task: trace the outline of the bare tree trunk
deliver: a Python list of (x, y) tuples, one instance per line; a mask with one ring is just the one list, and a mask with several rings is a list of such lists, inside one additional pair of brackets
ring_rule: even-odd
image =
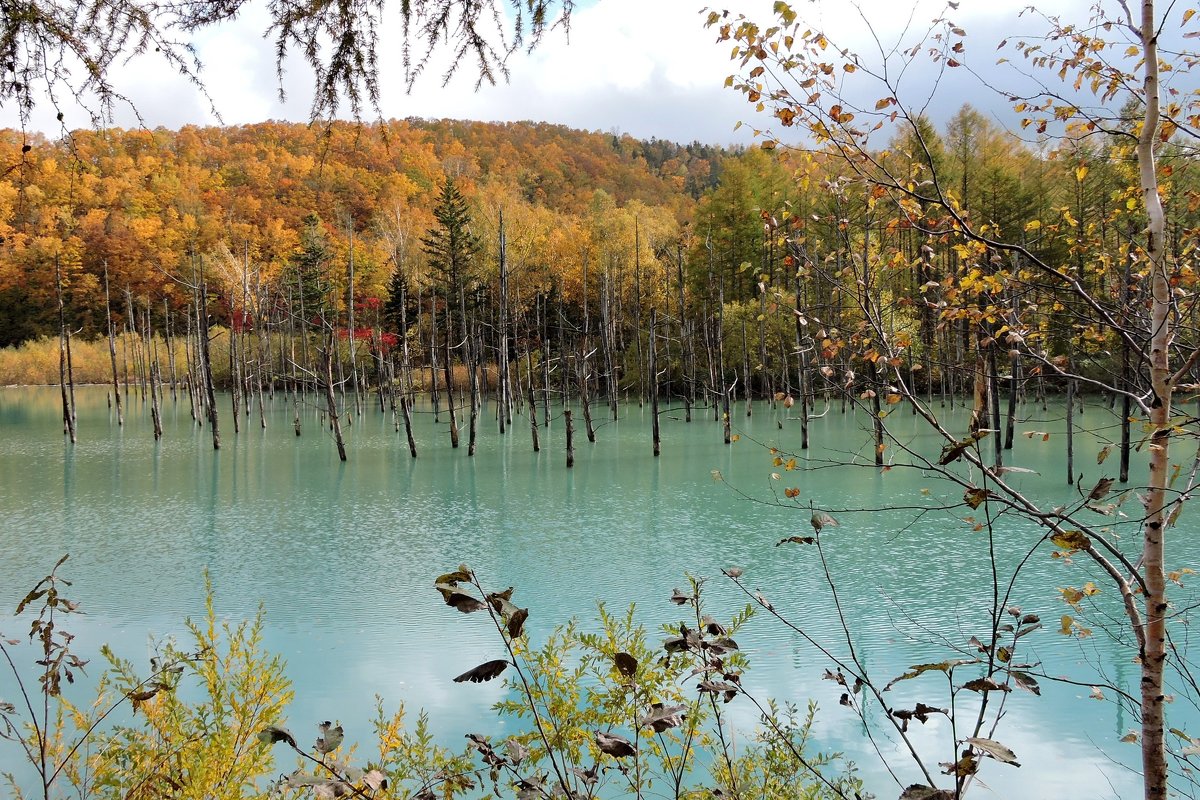
[(1172, 398), (1176, 378), (1171, 374), (1170, 355), (1174, 332), (1170, 278), (1164, 250), (1165, 219), (1155, 158), (1155, 145), (1159, 138), (1160, 104), (1158, 34), (1153, 0), (1142, 0), (1141, 26), (1144, 114), (1137, 150), (1141, 188), (1147, 216), (1147, 238), (1146, 249), (1151, 275), (1150, 375), (1153, 394), (1150, 417), (1151, 434), (1149, 483), (1145, 499), (1146, 516), (1143, 527), (1142, 567), (1145, 580), (1145, 619), (1144, 652), (1140, 654), (1143, 776), (1146, 800), (1162, 800), (1168, 793), (1168, 770), (1166, 758), (1163, 678), (1166, 659), (1166, 618), (1171, 612), (1167, 603), (1164, 560), (1169, 481)]
[(527, 389), (528, 396), (527, 403), (527, 411), (530, 422), (533, 452), (540, 452), (540, 446), (537, 418), (537, 407), (534, 386), (534, 368), (531, 351), (527, 345), (526, 350), (527, 370), (528, 374)]
[(746, 416), (751, 418), (753, 407), (753, 398), (751, 388), (751, 375), (749, 358), (748, 353), (748, 340), (745, 320), (741, 320), (742, 348), (742, 365), (743, 369), (744, 395), (746, 406)]
[(214, 450), (220, 450), (219, 419), (211, 366), (209, 322), (209, 318), (207, 310), (207, 286), (202, 274), (199, 290), (199, 296), (197, 309), (198, 317), (198, 328), (199, 350), (205, 390), (205, 397)]
[(656, 343), (655, 339), (657, 318), (655, 308), (651, 308), (650, 314), (647, 373), (651, 384), (650, 390), (651, 398), (653, 456), (658, 458), (661, 450), (659, 416), (659, 399), (656, 356)]
[(348, 239), (349, 243), (348, 264), (348, 330), (350, 363), (355, 403), (354, 408), (356, 416), (363, 413), (363, 400), (357, 365), (356, 347), (355, 308), (354, 236), (353, 219), (351, 218), (348, 225)]
[(446, 329), (444, 333), (444, 353), (445, 359), (443, 367), (448, 411), (450, 419), (450, 432), (452, 448), (459, 448), (459, 435), (453, 391), (451, 356), (451, 345), (450, 341), (453, 330), (452, 319), (449, 308), (449, 304), (447, 302), (446, 315)]
[(723, 286), (719, 289), (718, 304), (718, 324), (716, 335), (718, 345), (717, 376), (720, 382), (721, 392), (721, 404), (723, 420), (723, 433), (724, 443), (728, 445), (732, 440), (731, 436), (730, 399), (731, 388), (726, 381), (724, 375), (724, 337), (723, 314), (724, 299)]
[[(1121, 346), (1121, 370), (1119, 386), (1122, 390), (1121, 399), (1120, 446), (1119, 459), (1119, 478), (1121, 483), (1127, 483), (1129, 479), (1131, 448), (1131, 424), (1130, 419), (1132, 411), (1130, 393), (1133, 389), (1131, 350), (1128, 340), (1123, 336)], [(1124, 273), (1120, 293), (1122, 310), (1128, 309), (1130, 303), (1131, 285), (1131, 259), (1126, 257)], [(1122, 321), (1125, 322), (1127, 314), (1123, 314)]]
[(160, 370), (158, 361), (157, 346), (152, 341), (152, 333), (150, 319), (150, 305), (147, 300), (144, 319), (144, 332), (147, 354), (150, 355), (152, 344), (154, 348), (153, 356), (150, 360), (149, 375), (150, 380), (151, 412), (154, 439), (161, 439), (163, 431), (161, 419), (160, 400)]
[(191, 418), (199, 425), (199, 404), (197, 394), (196, 376), (197, 372), (195, 365), (196, 359), (195, 353), (198, 347), (198, 342), (194, 345), (192, 340), (193, 336), (193, 325), (194, 317), (193, 308), (190, 303), (186, 309), (186, 317), (184, 353), (187, 369), (186, 379)]
[(572, 412), (569, 408), (564, 411), (564, 418), (566, 438), (566, 465), (568, 469), (574, 466), (574, 449), (573, 440), (574, 430), (572, 416)]
[(105, 259), (103, 266), (103, 275), (106, 305), (106, 325), (112, 375), (112, 384), (117, 416), (118, 425), (123, 427), (123, 411), (117, 366), (115, 336), (111, 312), (111, 305), (107, 264)]
[(132, 294), (127, 285), (125, 291), (128, 319), (126, 328), (131, 337), (134, 367), (137, 374), (137, 379), (141, 400), (145, 402), (147, 375), (147, 359), (142, 347), (142, 340), (137, 332), (138, 326), (137, 317), (132, 300)]
[(638, 376), (638, 403), (641, 408), (644, 404), (648, 378), (645, 373), (645, 364), (643, 356), (641, 317), (642, 296), (641, 291), (640, 238), (640, 227), (635, 216), (635, 269), (634, 327)]
[(58, 312), (60, 331), (59, 365), (64, 433), (68, 435), (72, 444), (77, 442), (73, 396), (73, 379), (69, 365), (69, 339), (70, 335), (65, 318), (65, 307), (62, 284), (60, 262), (56, 254), (54, 263)]
[(615, 421), (618, 417), (618, 377), (616, 373), (615, 354), (615, 338), (612, 331), (614, 326), (610, 288), (609, 270), (606, 266), (604, 274), (604, 280), (601, 301), (601, 322), (608, 396), (611, 418)]
[(1015, 348), (1010, 353), (1010, 370), (1008, 398), (1008, 404), (1004, 437), (1004, 449), (1012, 450), (1015, 433), (1015, 419), (1017, 412), (1021, 367), (1019, 353)]
[(685, 422), (692, 422), (692, 407), (695, 401), (695, 357), (691, 326), (688, 324), (686, 312), (682, 244), (677, 242), (676, 255), (676, 267), (678, 287), (677, 303), (679, 319), (679, 332), (681, 344), (680, 368), (683, 385), (683, 395), (685, 407)]
[(799, 396), (801, 432), (801, 449), (806, 451), (809, 447), (809, 394), (806, 351), (803, 344), (805, 323), (804, 293), (803, 280), (798, 277), (796, 287), (795, 312), (795, 340), (797, 360), (797, 392)]
[(539, 296), (538, 303), (538, 319), (542, 342), (541, 355), (541, 364), (543, 373), (542, 392), (543, 425), (549, 430), (551, 420), (550, 409), (551, 379), (550, 368), (550, 342), (548, 313), (545, 298)]
[[(177, 402), (177, 393), (178, 377), (176, 363), (175, 344), (172, 327), (171, 315), (167, 299), (164, 295), (163, 299), (165, 336), (170, 370), (170, 378), (173, 402)], [(106, 305), (107, 303), (107, 277), (106, 279)]]
[(327, 408), (338, 454), (340, 460), (346, 462), (347, 456), (334, 392), (333, 363), (333, 352), (336, 341), (335, 334), (330, 330), (326, 335), (326, 342), (320, 353), (322, 361), (321, 381)]
[[(466, 355), (469, 366), (470, 398), (470, 408), (468, 456), (472, 456), (476, 453), (478, 420), (481, 403), (480, 398), (478, 353), (480, 349), (476, 333), (472, 330), (472, 334), (468, 338)], [(473, 328), (478, 323), (472, 323)]]
[(1001, 432), (1001, 419), (998, 370), (995, 343), (989, 343), (987, 347), (988, 389), (991, 409), (991, 427), (994, 432), (995, 447), (994, 452), (994, 465), (1000, 468), (1003, 464), (1004, 441)]
[(411, 457), (416, 459), (417, 455), (417, 449), (412, 430), (412, 423), (410, 405), (410, 399), (407, 394), (401, 393), (399, 400), (404, 422), (407, 441)]
[(590, 379), (588, 366), (589, 362), (589, 354), (586, 350), (588, 343), (585, 335), (584, 350), (580, 358), (579, 377), (581, 410), (584, 418), (586, 434), (589, 442), (595, 443), (595, 434), (590, 409), (589, 386)]
[[(1076, 382), (1068, 377), (1066, 393), (1066, 463), (1067, 485), (1074, 485), (1075, 481), (1074, 472), (1074, 415)], [(1070, 365), (1067, 370), (1070, 371)]]
[(500, 433), (504, 434), (511, 423), (511, 391), (509, 369), (508, 323), (508, 274), (505, 225), (502, 209), (499, 213), (499, 280), (497, 349), (498, 379), (497, 391), (498, 399), (498, 416)]
[[(240, 333), (234, 329), (232, 318), (228, 332), (229, 345), (228, 350), (229, 376), (232, 418), (235, 436), (240, 433), (240, 410), (242, 385), (241, 362), (238, 357), (239, 341)], [(233, 307), (232, 299), (229, 306)]]
[[(430, 321), (430, 359), (429, 366), (431, 399), (435, 425), (439, 422), (439, 395), (437, 373), (437, 316), (436, 299), (431, 300)], [(452, 398), (449, 403), (452, 405)]]

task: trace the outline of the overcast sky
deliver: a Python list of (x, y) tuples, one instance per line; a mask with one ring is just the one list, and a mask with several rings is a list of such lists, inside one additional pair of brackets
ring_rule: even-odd
[[(704, 28), (703, 3), (690, 0), (596, 0), (576, 7), (569, 36), (554, 30), (534, 53), (513, 56), (510, 83), (476, 91), (469, 68), (443, 88), (435, 66), (409, 94), (405, 93), (395, 32), (386, 34), (382, 49), (382, 109), (385, 117), (445, 117), (484, 120), (543, 120), (589, 130), (619, 130), (638, 137), (716, 143), (746, 142), (756, 122), (751, 106), (722, 83), (732, 69), (729, 44), (717, 44), (715, 32)], [(285, 80), (286, 102), (278, 101), (272, 46), (262, 36), (268, 25), (266, 4), (256, 0), (236, 21), (202, 33), (193, 41), (204, 64), (202, 77), (225, 124), (244, 124), (268, 119), (307, 121), (309, 116), (309, 74), (303, 63), (291, 63)], [(861, 0), (862, 15), (846, 0), (817, 3), (800, 0), (793, 5), (810, 27), (831, 32), (841, 44), (868, 55), (873, 48), (864, 16), (886, 47), (901, 37), (905, 26), (922, 31), (933, 18), (947, 11), (943, 3), (901, 0)], [(130, 95), (149, 127), (217, 123), (201, 93), (146, 56), (134, 60), (114, 73), (116, 86)], [(1027, 0), (962, 0), (958, 10), (948, 11), (968, 35), (964, 61), (976, 70), (994, 70), (997, 43), (1005, 37), (1040, 26), (1020, 13)], [(1006, 104), (972, 80), (965, 70), (954, 70), (938, 88), (931, 113), (942, 120), (967, 100), (1000, 116)], [(931, 72), (923, 66), (906, 77), (907, 102), (920, 106), (930, 92)], [(730, 7), (769, 25), (772, 0), (744, 0)], [(1051, 0), (1038, 6), (1044, 11), (1076, 19), (1088, 0)], [(32, 126), (51, 134), (58, 130), (51, 109), (41, 109)], [(67, 109), (66, 125), (72, 128), (90, 124), (84, 112)], [(124, 127), (136, 124), (133, 114), (121, 109), (113, 122)], [(735, 133), (738, 120), (748, 126)], [(16, 126), (15, 117), (0, 123)]]

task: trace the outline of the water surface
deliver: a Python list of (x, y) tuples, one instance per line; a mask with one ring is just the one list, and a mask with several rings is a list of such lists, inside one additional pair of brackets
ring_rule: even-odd
[[(332, 717), (365, 738), (376, 696), (428, 710), (438, 737), (457, 747), (466, 731), (501, 733), (504, 725), (489, 709), (501, 687), (454, 685), (449, 677), (502, 653), (482, 623), (448, 609), (430, 585), (434, 576), (465, 561), (494, 588), (515, 585), (535, 642), (570, 617), (591, 620), (599, 601), (618, 608), (637, 602), (639, 619), (655, 626), (684, 617), (667, 599), (686, 574), (709, 577), (710, 611), (726, 618), (747, 601), (719, 572), (733, 564), (778, 607), (841, 653), (847, 646), (813, 547), (774, 545), (783, 537), (810, 533), (808, 504), (871, 512), (835, 514), (842, 523), (825, 537), (841, 604), (861, 658), (885, 681), (914, 663), (944, 658), (943, 640), (960, 645), (982, 628), (991, 595), (987, 540), (963, 510), (923, 515), (882, 510), (893, 506), (930, 507), (959, 501), (963, 493), (909, 467), (894, 447), (895, 469), (829, 467), (829, 461), (871, 462), (872, 448), (863, 420), (835, 409), (812, 425), (813, 450), (799, 454), (800, 423), (763, 404), (733, 416), (740, 440), (727, 448), (709, 411), (686, 424), (680, 411), (664, 412), (662, 457), (652, 458), (647, 409), (624, 403), (617, 422), (601, 419), (595, 445), (586, 442), (577, 410), (576, 467), (566, 470), (560, 409), (534, 454), (524, 416), (502, 437), (489, 416), (475, 458), (450, 447), (445, 414), (437, 423), (426, 405), (415, 421), (420, 458), (412, 460), (390, 417), (374, 408), (346, 429), (350, 461), (342, 465), (315, 408), (303, 408), (303, 436), (292, 432), (290, 405), (277, 397), (264, 431), (254, 414), (234, 435), (226, 396), (221, 400), (223, 448), (214, 453), (208, 431), (194, 424), (185, 401), (166, 401), (163, 440), (153, 441), (148, 410), (134, 398), (120, 428), (101, 388), (79, 390), (79, 444), (64, 441), (56, 388), (0, 389), (0, 558), (6, 566), (7, 609), (65, 552), (71, 555), (66, 571), (89, 616), (76, 621), (81, 651), (109, 642), (135, 662), (149, 652), (148, 638), (179, 633), (183, 617), (203, 614), (203, 571), (212, 575), (220, 614), (238, 621), (266, 605), (268, 646), (285, 657), (296, 692), (288, 723), (298, 732)], [(1088, 698), (1098, 669), (1128, 690), (1138, 685), (1131, 653), (1097, 627), (1087, 640), (1060, 636), (1052, 623), (1027, 639), (1026, 657), (1081, 686), (1043, 685), (1042, 697), (1015, 691), (996, 737), (1017, 752), (1022, 768), (987, 764), (977, 797), (1121, 797), (1137, 793), (1137, 746), (1117, 742), (1134, 723), (1117, 705)], [(837, 705), (837, 687), (820, 679), (827, 663), (798, 636), (761, 614), (738, 639), (753, 661), (747, 685), (764, 696), (821, 703), (817, 746), (847, 752), (860, 764), (870, 790), (894, 798), (900, 791), (878, 764), (855, 717)], [(1006, 462), (1036, 471), (1015, 477), (1033, 497), (1079, 498), (1066, 484), (1061, 411), (1024, 407), (1016, 448)], [(1110, 595), (1106, 582), (1078, 558), (1070, 566), (1038, 550), (1017, 580), (1013, 601), (1051, 621), (1066, 612), (1056, 588), (1095, 580)], [(1082, 417), (1100, 435), (1079, 437), (1077, 463), (1087, 486), (1117, 466), (1095, 462), (1113, 417), (1097, 405)], [(996, 527), (1000, 560), (1011, 564), (1037, 537), (1022, 521), (1002, 516)], [(888, 419), (906, 446), (935, 456), (942, 444), (905, 411)], [(895, 706), (939, 699), (940, 684), (911, 682), (895, 689)], [(1196, 566), (1197, 544), (1180, 535), (1172, 539), (1171, 565)], [(1181, 702), (1172, 707), (1172, 726), (1200, 732), (1200, 712)], [(947, 725), (934, 720), (917, 735), (925, 743), (948, 739)], [(801, 455), (794, 472), (773, 464), (771, 447)], [(730, 708), (747, 732), (755, 715), (736, 700)], [(961, 416), (946, 410), (947, 425), (966, 429)], [(796, 501), (784, 501), (784, 488), (799, 488)]]

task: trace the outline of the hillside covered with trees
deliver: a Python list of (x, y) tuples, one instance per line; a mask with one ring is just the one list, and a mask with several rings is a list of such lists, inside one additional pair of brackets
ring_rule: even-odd
[[(14, 130), (0, 134), (0, 237), (0, 345), (59, 334), (57, 287), (61, 286), (64, 326), (81, 339), (125, 331), (184, 331), (194, 319), (201, 282), (211, 324), (279, 331), (320, 293), (330, 328), (386, 347), (407, 338), (413, 366), (425, 362), (437, 310), (465, 291), (458, 324), (468, 328), (467, 304), (489, 342), (480, 363), (498, 365), (502, 305), (509, 344), (570, 349), (590, 337), (605, 365), (592, 379), (598, 389), (632, 388), (645, 393), (650, 312), (671, 320), (664, 380), (673, 392), (713, 401), (731, 386), (758, 396), (800, 392), (812, 369), (845, 392), (867, 378), (876, 353), (864, 324), (874, 303), (904, 348), (914, 387), (951, 389), (971, 383), (970, 370), (957, 370), (980, 345), (978, 321), (1005, 338), (986, 354), (1048, 375), (1065, 366), (1102, 382), (1120, 370), (1117, 337), (1077, 308), (1069, 286), (1035, 278), (1018, 253), (994, 251), (954, 235), (945, 216), (914, 223), (885, 209), (880, 190), (851, 179), (841, 161), (827, 153), (764, 147), (741, 151), (576, 131), (553, 125), (410, 120), (364, 126), (267, 123), (233, 128), (79, 131), (65, 141), (25, 140)], [(1130, 146), (1119, 137), (1069, 139), (1054, 150), (1030, 148), (965, 106), (940, 131), (924, 120), (877, 155), (883, 167), (918, 184), (934, 176), (970, 219), (1086, 286), (1117, 314), (1139, 291), (1136, 181)], [(455, 286), (431, 262), (425, 239), (439, 224), (434, 212), (449, 178), (466, 201), (466, 224), (479, 243)], [(1187, 251), (1200, 211), (1195, 164), (1169, 144), (1162, 152), (1172, 248)], [(1174, 279), (1184, 288), (1195, 278), (1184, 264)], [(290, 369), (277, 351), (276, 377)]]
[[(430, 211), (444, 175), (454, 175), (479, 207), (536, 209), (544, 228), (557, 230), (561, 239), (577, 238), (582, 219), (617, 206), (675, 222), (688, 219), (696, 196), (714, 184), (725, 152), (698, 143), (685, 147), (540, 124), (493, 124), (412, 120), (365, 127), (337, 124), (326, 130), (303, 125), (275, 123), (220, 129), (78, 131), (67, 142), (25, 141), (15, 130), (0, 133), (0, 160), (5, 170), (0, 190), (0, 235), (3, 239), (0, 267), (0, 344), (8, 345), (56, 331), (52, 259), (61, 260), (70, 316), (87, 336), (103, 335), (103, 274), (106, 263), (113, 294), (167, 300), (171, 308), (183, 308), (178, 276), (189, 275), (194, 259), (228, 250), (250, 258), (265, 276), (274, 277), (298, 247), (305, 216), (319, 211), (332, 242), (344, 250), (352, 229), (367, 243), (359, 252), (359, 279), (367, 295), (382, 296), (392, 270), (385, 233), (409, 233), (412, 244), (431, 223)], [(113, 312), (124, 321), (123, 305), (117, 302)]]

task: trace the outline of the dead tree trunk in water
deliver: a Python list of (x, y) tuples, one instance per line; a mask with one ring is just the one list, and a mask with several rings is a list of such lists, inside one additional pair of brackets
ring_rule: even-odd
[(656, 309), (652, 308), (650, 314), (647, 374), (651, 384), (650, 390), (651, 394), (652, 428), (653, 453), (654, 457), (659, 457), (661, 448), (659, 418), (659, 399), (656, 356)]
[(508, 425), (511, 425), (511, 390), (509, 370), (508, 325), (508, 273), (506, 247), (506, 233), (502, 209), (499, 213), (499, 280), (497, 352), (498, 378), (497, 390), (499, 429), (501, 434), (505, 433)]
[(360, 383), (357, 364), (355, 307), (354, 234), (353, 218), (351, 217), (348, 224), (348, 239), (349, 243), (348, 264), (348, 336), (350, 364), (354, 397), (354, 416), (362, 415), (364, 409), (363, 388)]
[(731, 436), (730, 399), (731, 388), (725, 380), (724, 371), (724, 342), (723, 309), (723, 285), (718, 291), (718, 318), (716, 336), (718, 346), (717, 369), (717, 376), (720, 382), (722, 415), (723, 419), (723, 436), (725, 444), (730, 444), (732, 440)]
[[(164, 326), (168, 358), (170, 369), (170, 377), (173, 403), (177, 401), (178, 376), (176, 367), (175, 344), (172, 327), (172, 320), (167, 299), (165, 294), (163, 298), (164, 318)], [(106, 302), (107, 300), (107, 286), (106, 288)]]
[[(1074, 412), (1076, 385), (1074, 380), (1068, 378), (1066, 394), (1066, 459), (1067, 485), (1074, 485), (1075, 481), (1074, 472)], [(1069, 363), (1068, 371), (1073, 370)]]
[(215, 391), (211, 366), (210, 345), (209, 316), (207, 310), (207, 286), (203, 276), (203, 265), (201, 265), (201, 280), (198, 290), (199, 294), (197, 303), (199, 350), (204, 383), (208, 417), (210, 425), (214, 450), (220, 450), (220, 440), (218, 418), (218, 411), (215, 399)]
[(750, 364), (748, 353), (748, 340), (745, 320), (741, 321), (742, 346), (743, 368), (744, 394), (746, 406), (746, 416), (751, 418), (753, 406), (752, 386)]
[[(240, 433), (240, 412), (242, 384), (241, 361), (238, 355), (239, 343), (239, 334), (231, 317), (228, 333), (229, 342), (228, 349), (230, 390), (232, 418), (235, 436)], [(230, 298), (229, 307), (233, 307), (232, 297)]]
[(459, 448), (459, 435), (453, 391), (451, 356), (451, 345), (450, 341), (453, 331), (452, 316), (447, 302), (446, 313), (446, 328), (444, 332), (444, 362), (443, 367), (448, 411), (450, 419), (450, 432), (452, 448)]
[[(161, 383), (161, 375), (158, 362), (157, 345), (152, 342), (152, 332), (150, 320), (150, 304), (147, 300), (144, 319), (144, 336), (146, 343), (146, 349), (150, 362), (149, 372), (153, 433), (155, 440), (161, 439), (163, 431), (161, 419), (160, 399)], [(151, 349), (153, 345), (153, 355), (151, 358)]]
[(526, 349), (526, 356), (528, 376), (527, 385), (527, 411), (530, 422), (533, 452), (540, 452), (540, 446), (537, 418), (537, 407), (534, 386), (534, 367), (530, 348), (527, 344)]
[(331, 331), (326, 334), (326, 342), (320, 353), (322, 360), (321, 374), (320, 379), (324, 393), (327, 409), (330, 419), (330, 426), (333, 433), (339, 458), (343, 462), (347, 461), (347, 456), (334, 392), (333, 369), (333, 353), (336, 341), (335, 335)]
[(642, 307), (640, 256), (640, 230), (637, 217), (635, 215), (634, 287), (634, 328), (636, 349), (635, 353), (638, 373), (638, 404), (640, 409), (644, 404), (648, 377), (644, 373), (644, 362), (642, 348), (641, 323), (641, 305)]
[(995, 435), (994, 464), (998, 468), (1003, 466), (1003, 458), (1004, 442), (1001, 433), (1001, 416), (999, 390), (999, 381), (995, 342), (994, 338), (987, 346), (988, 389), (989, 393), (991, 420), (991, 427)]
[(797, 358), (797, 392), (799, 396), (800, 408), (801, 436), (801, 449), (806, 451), (809, 447), (809, 418), (807, 360), (803, 342), (806, 319), (804, 315), (804, 290), (803, 277), (797, 277), (794, 313), (795, 321), (795, 342)]
[(103, 263), (103, 275), (106, 305), (106, 325), (112, 375), (112, 384), (118, 425), (123, 427), (123, 409), (118, 374), (116, 354), (115, 335), (112, 319), (110, 294), (107, 264), (106, 259)]
[(430, 332), (429, 349), (430, 355), (429, 368), (431, 401), (435, 424), (439, 423), (439, 409), (440, 405), (437, 372), (438, 367), (437, 354), (437, 322), (436, 299), (431, 300), (430, 319)]
[(184, 346), (184, 353), (187, 370), (185, 377), (191, 417), (195, 423), (200, 424), (198, 411), (199, 403), (197, 395), (195, 346), (193, 346), (192, 333), (194, 318), (192, 305), (188, 304), (186, 308), (186, 318)]
[(617, 394), (619, 390), (617, 371), (616, 367), (614, 327), (609, 269), (606, 265), (603, 283), (601, 301), (601, 322), (608, 396), (611, 417), (615, 422), (618, 417), (618, 399)]
[(595, 443), (595, 433), (590, 410), (589, 384), (590, 378), (588, 367), (590, 354), (586, 350), (588, 343), (585, 336), (584, 351), (580, 357), (579, 376), (581, 410), (584, 418), (586, 434), (589, 442)]
[(67, 328), (59, 258), (56, 256), (54, 261), (58, 312), (60, 331), (59, 365), (64, 433), (68, 434), (72, 444), (76, 443), (76, 433), (73, 384), (73, 376), (70, 367), (69, 350), (70, 332)]
[(680, 369), (685, 407), (685, 422), (692, 422), (692, 407), (695, 401), (695, 357), (691, 326), (688, 322), (685, 304), (684, 281), (684, 267), (681, 243), (677, 243), (676, 254), (676, 263), (678, 287), (678, 300), (679, 332), (681, 344)]
[(416, 459), (417, 455), (417, 450), (415, 441), (412, 430), (412, 423), (410, 405), (410, 397), (405, 393), (401, 393), (399, 400), (404, 422), (407, 441), (411, 457)]
[(473, 321), (472, 326), (473, 330), (467, 341), (466, 359), (468, 363), (470, 392), (470, 406), (469, 429), (468, 456), (474, 456), (476, 451), (478, 418), (481, 405), (478, 371), (479, 373), (478, 353), (481, 348), (478, 341), (476, 327), (477, 323)]
[(564, 411), (564, 418), (566, 438), (566, 464), (567, 468), (573, 467), (574, 461), (574, 454), (573, 437), (574, 431), (572, 417), (572, 412), (569, 408)]
[(542, 388), (543, 424), (548, 430), (551, 422), (550, 405), (551, 383), (550, 360), (550, 342), (548, 312), (546, 305), (546, 299), (543, 295), (537, 299), (538, 321), (542, 345), (541, 352), (541, 363), (543, 375)]

